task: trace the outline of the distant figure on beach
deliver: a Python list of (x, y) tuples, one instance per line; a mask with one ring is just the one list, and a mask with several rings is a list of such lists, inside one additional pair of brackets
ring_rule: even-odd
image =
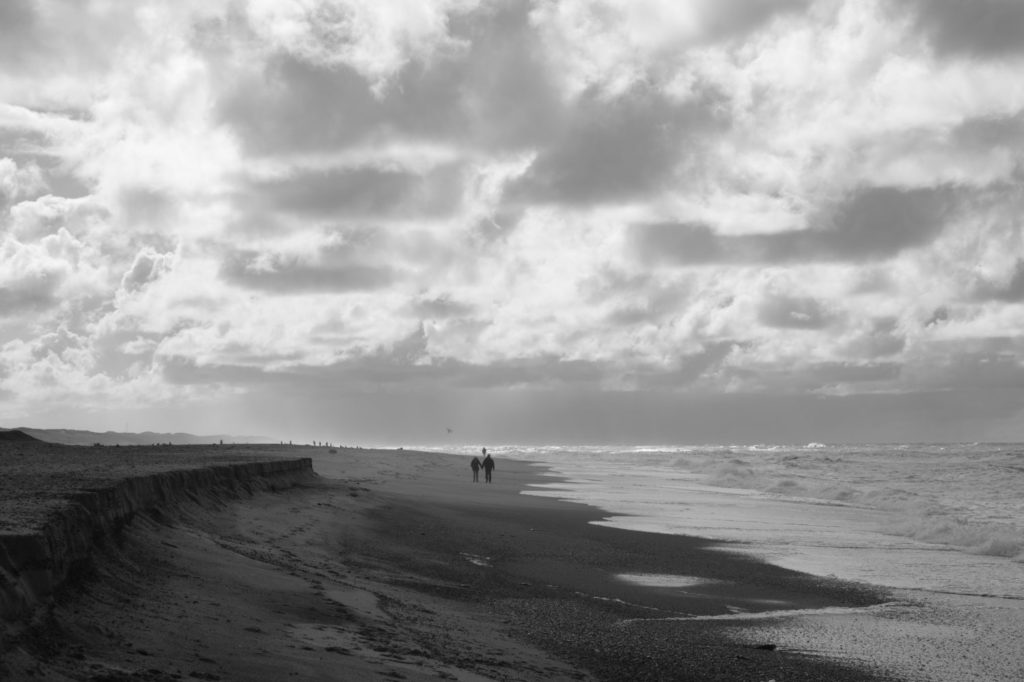
[(486, 452), (486, 448), (483, 448), (483, 454), (485, 455), (482, 463), (485, 473), (485, 482), (490, 483), (492, 482), (492, 472), (495, 468), (495, 463), (491, 456)]
[(470, 466), (472, 470), (473, 476), (473, 482), (475, 483), (479, 481), (479, 471), (482, 465), (480, 461), (477, 457), (473, 457)]

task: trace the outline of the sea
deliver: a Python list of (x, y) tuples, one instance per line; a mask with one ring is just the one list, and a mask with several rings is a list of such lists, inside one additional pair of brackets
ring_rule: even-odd
[[(543, 465), (551, 481), (531, 486), (522, 493), (584, 503), (602, 509), (608, 516), (597, 523), (620, 528), (724, 540), (723, 551), (743, 551), (777, 565), (807, 573), (889, 588), (893, 600), (877, 607), (784, 613), (735, 613), (724, 617), (748, 622), (741, 630), (751, 643), (770, 641), (807, 654), (847, 659), (901, 679), (929, 681), (1024, 680), (1024, 649), (1018, 640), (1024, 633), (1024, 444), (995, 443), (844, 445), (809, 443), (800, 445), (622, 446), (488, 446), (493, 457), (526, 460)], [(626, 580), (686, 590), (688, 576), (621, 576)], [(448, 453), (477, 454), (479, 447), (445, 448)]]

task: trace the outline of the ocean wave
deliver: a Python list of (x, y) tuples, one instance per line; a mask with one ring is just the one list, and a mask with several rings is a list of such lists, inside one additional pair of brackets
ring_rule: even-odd
[[(1005, 518), (1007, 508), (994, 500), (1007, 498), (1008, 488), (1020, 482), (1016, 459), (1008, 452), (993, 452), (991, 461), (982, 462), (977, 456), (936, 455), (938, 447), (915, 449), (910, 457), (894, 454), (911, 451), (907, 445), (884, 449), (892, 455), (883, 461), (884, 452), (879, 449), (849, 449), (769, 451), (696, 455), (677, 459), (672, 465), (698, 474), (701, 483), (712, 487), (750, 490), (797, 503), (836, 504), (883, 512), (891, 519), (880, 532), (981, 555), (1002, 557), (1024, 561), (1024, 524), (1017, 526), (990, 521), (1000, 512)], [(988, 490), (990, 495), (980, 502), (976, 490)]]
[(744, 461), (739, 459), (731, 459), (714, 467), (707, 475), (706, 484), (711, 486), (727, 488), (735, 488), (756, 489), (761, 480), (758, 472)]
[(928, 516), (905, 519), (884, 530), (888, 534), (911, 538), (921, 542), (948, 546), (979, 555), (997, 556), (1024, 561), (1024, 532), (1017, 528), (1008, 525), (987, 523), (975, 523), (961, 518), (946, 516)]
[[(803, 446), (739, 446), (580, 448), (534, 448), (531, 456), (566, 467), (578, 465), (611, 486), (611, 497), (633, 498), (638, 480), (645, 486), (666, 484), (666, 499), (676, 499), (691, 483), (720, 489), (729, 496), (742, 489), (793, 504), (839, 506), (865, 510), (861, 518), (874, 526), (874, 532), (965, 552), (1024, 562), (1024, 503), (1020, 502), (1019, 491), (1024, 484), (1021, 446), (900, 444), (884, 445), (828, 445), (820, 448), (814, 443)], [(675, 514), (666, 504), (666, 515)]]

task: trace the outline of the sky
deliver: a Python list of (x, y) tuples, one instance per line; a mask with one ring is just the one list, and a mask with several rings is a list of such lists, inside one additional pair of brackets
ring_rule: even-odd
[(1024, 441), (1024, 3), (1017, 0), (432, 0), (4, 0), (0, 5), (0, 426), (231, 434), (355, 444)]

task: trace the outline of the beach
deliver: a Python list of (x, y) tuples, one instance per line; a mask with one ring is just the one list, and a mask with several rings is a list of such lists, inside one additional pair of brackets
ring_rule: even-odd
[[(519, 494), (528, 484), (546, 481), (543, 466), (499, 458), (493, 484), (473, 483), (466, 456), (411, 451), (280, 447), (261, 453), (290, 458), (311, 457), (315, 474), (277, 491), (257, 489), (230, 497), (197, 495), (138, 514), (113, 537), (98, 538), (91, 557), (29, 624), (8, 628), (0, 664), (4, 679), (88, 680), (429, 679), (484, 680), (882, 680), (885, 673), (803, 652), (795, 645), (743, 637), (744, 623), (720, 616), (742, 613), (787, 613), (795, 610), (868, 608), (886, 601), (886, 595), (865, 586), (818, 578), (770, 565), (705, 540), (612, 528), (588, 523), (603, 517), (594, 507)], [(674, 576), (676, 583), (659, 582), (658, 576)]]

